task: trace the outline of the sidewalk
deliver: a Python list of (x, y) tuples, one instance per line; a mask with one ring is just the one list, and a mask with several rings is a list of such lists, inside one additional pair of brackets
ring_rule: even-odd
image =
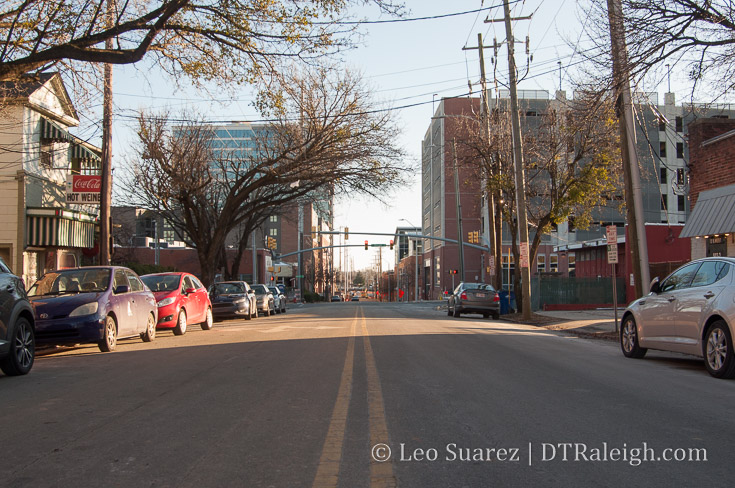
[[(604, 309), (565, 311), (539, 311), (534, 313), (540, 316), (549, 318), (551, 322), (539, 325), (551, 330), (559, 330), (585, 336), (611, 340), (618, 340), (618, 335), (615, 325), (615, 315), (614, 311), (611, 307), (610, 309)], [(619, 331), (622, 314), (624, 309), (619, 308), (617, 330)]]

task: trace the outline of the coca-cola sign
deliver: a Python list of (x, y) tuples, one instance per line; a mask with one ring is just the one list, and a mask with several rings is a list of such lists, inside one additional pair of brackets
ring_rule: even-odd
[(67, 203), (80, 204), (99, 204), (101, 192), (101, 176), (79, 175), (67, 175), (66, 191)]

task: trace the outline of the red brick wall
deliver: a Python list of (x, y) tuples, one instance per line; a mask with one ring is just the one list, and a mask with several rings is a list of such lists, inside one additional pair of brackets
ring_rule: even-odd
[(735, 135), (702, 147), (703, 142), (735, 129), (735, 120), (729, 119), (718, 119), (708, 118), (696, 120), (688, 126), (689, 137), (690, 175), (690, 204), (693, 209), (700, 192), (719, 187), (735, 184)]

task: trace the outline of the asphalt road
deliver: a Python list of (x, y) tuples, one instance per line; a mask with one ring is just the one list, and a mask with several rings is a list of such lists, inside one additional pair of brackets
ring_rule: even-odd
[(290, 309), (287, 314), (253, 320), (219, 322), (211, 332), (192, 327), (183, 338), (160, 332), (156, 342), (121, 341), (115, 353), (102, 354), (92, 345), (38, 357), (30, 376), (18, 378), (0, 376), (0, 487), (69, 487), (354, 487), (709, 486), (733, 486), (735, 382), (712, 379), (699, 359), (651, 351), (645, 360), (624, 359), (616, 344), (470, 316), (455, 319), (426, 305), (358, 302), (311, 305)]

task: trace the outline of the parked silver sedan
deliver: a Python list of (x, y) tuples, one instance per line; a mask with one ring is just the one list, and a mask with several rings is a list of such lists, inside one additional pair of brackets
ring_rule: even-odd
[(448, 303), (447, 308), (449, 316), (460, 317), (461, 313), (473, 313), (482, 314), (485, 319), (491, 316), (495, 319), (499, 319), (500, 301), (498, 293), (491, 285), (483, 283), (470, 283), (460, 282), (448, 299)]
[(287, 299), (285, 295), (281, 291), (278, 287), (274, 286), (268, 286), (268, 290), (269, 289), (273, 295), (274, 299), (274, 307), (276, 313), (286, 313), (286, 305)]
[(735, 378), (735, 361), (732, 338), (735, 321), (735, 258), (717, 257), (693, 261), (678, 269), (661, 282), (657, 277), (652, 281), (649, 294), (631, 303), (623, 314), (620, 338), (622, 352), (626, 357), (642, 358), (649, 348), (691, 354), (704, 358), (707, 369), (712, 376), (720, 378)]

